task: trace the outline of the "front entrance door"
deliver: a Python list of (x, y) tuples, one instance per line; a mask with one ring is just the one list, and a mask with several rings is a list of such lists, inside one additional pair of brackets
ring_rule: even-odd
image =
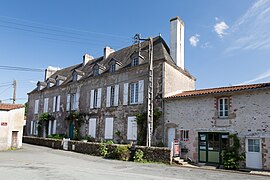
[(175, 128), (168, 128), (168, 147), (171, 148), (171, 145), (175, 138)]
[(199, 157), (199, 162), (211, 163), (218, 164), (222, 163), (222, 159), (221, 154), (222, 156), (222, 151), (225, 150), (228, 145), (229, 141), (228, 137), (228, 133), (208, 132), (202, 132), (204, 133), (199, 133)]
[(261, 144), (261, 140), (258, 138), (247, 138), (246, 141), (246, 166), (247, 168), (258, 169), (262, 169), (262, 157)]
[(13, 148), (17, 148), (18, 146), (18, 131), (12, 131), (12, 142), (11, 147)]

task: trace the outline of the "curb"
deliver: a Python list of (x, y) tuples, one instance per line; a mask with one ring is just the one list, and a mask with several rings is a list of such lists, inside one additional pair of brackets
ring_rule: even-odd
[[(172, 166), (179, 167), (181, 167), (191, 169), (200, 169), (204, 170), (217, 171), (221, 172), (234, 173), (242, 174), (259, 176), (270, 177), (270, 172), (269, 174), (255, 173), (254, 174), (254, 170), (253, 173), (250, 173), (253, 171), (247, 172), (246, 172), (238, 170), (239, 171), (235, 170), (231, 170), (219, 169), (212, 169), (203, 167), (193, 166), (195, 167), (188, 166), (184, 166), (173, 163)], [(257, 171), (260, 172), (262, 171)]]

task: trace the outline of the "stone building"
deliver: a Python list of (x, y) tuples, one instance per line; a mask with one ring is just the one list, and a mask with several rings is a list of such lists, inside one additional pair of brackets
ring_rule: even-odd
[[(70, 138), (74, 137), (74, 123), (66, 120), (71, 112), (77, 112), (84, 115), (86, 122), (82, 124), (80, 130), (83, 135), (89, 135), (94, 138), (98, 139), (115, 140), (121, 136), (124, 141), (137, 140), (137, 124), (135, 115), (147, 111), (147, 105), (149, 70), (148, 41), (140, 43), (141, 48), (136, 44), (130, 46), (116, 51), (109, 47), (105, 47), (103, 57), (95, 58), (87, 54), (83, 56), (83, 62), (60, 70), (51, 68), (48, 68), (45, 73), (45, 81), (37, 83), (37, 88), (28, 94), (29, 109), (27, 119), (27, 131), (28, 135), (37, 135), (37, 123), (41, 114), (47, 112), (55, 118), (48, 122), (47, 128), (42, 133), (44, 136), (54, 134), (67, 134)], [(184, 67), (184, 23), (177, 17), (170, 20), (171, 49), (160, 36), (153, 38), (153, 70), (154, 108), (163, 112), (163, 97), (186, 90), (195, 90), (195, 79)], [(163, 135), (163, 118), (161, 116), (159, 126), (156, 128), (153, 140), (155, 142), (162, 141)]]
[(236, 134), (240, 140), (241, 144), (240, 150), (246, 154), (245, 167), (249, 168), (270, 170), (270, 94), (270, 83), (259, 84), (236, 86), (218, 88), (187, 91), (165, 98), (164, 106), (165, 112), (164, 116), (166, 137), (166, 142), (169, 142), (176, 138), (180, 140), (181, 147), (188, 149), (187, 157), (196, 162), (207, 163), (221, 163), (221, 154), (228, 144), (228, 134)]
[(0, 103), (0, 151), (2, 150), (6, 150), (10, 148), (21, 148), (22, 144), (22, 141), (23, 127), (25, 123), (24, 120), (24, 111), (25, 109), (23, 105), (17, 104), (6, 104)]

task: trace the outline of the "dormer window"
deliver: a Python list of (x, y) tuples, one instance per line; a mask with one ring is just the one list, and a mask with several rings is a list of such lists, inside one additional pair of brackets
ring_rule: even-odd
[(132, 64), (130, 65), (134, 66), (138, 66), (139, 64), (139, 58), (138, 57), (134, 57), (132, 60)]
[(137, 52), (136, 51), (134, 52), (130, 55), (131, 62), (131, 66), (137, 66), (143, 63), (144, 57)]
[(122, 63), (118, 61), (113, 58), (109, 61), (109, 72), (113, 73), (114, 72), (118, 70), (119, 70), (122, 65)]
[(77, 81), (81, 79), (84, 74), (84, 72), (77, 69), (75, 69), (72, 74), (72, 81)]
[(66, 79), (66, 77), (59, 75), (57, 75), (56, 78), (56, 86), (60, 86)]
[(37, 86), (38, 91), (39, 91), (43, 89), (47, 86), (47, 83), (46, 82), (42, 82), (38, 81)]
[(93, 74), (94, 76), (98, 76), (103, 73), (106, 68), (102, 65), (97, 63), (93, 66)]
[(99, 71), (99, 67), (96, 65), (93, 69), (93, 74), (94, 76), (98, 76), (100, 74)]
[(110, 66), (110, 70), (111, 74), (113, 72), (115, 72), (116, 68), (116, 64), (114, 63), (113, 62)]
[(55, 79), (51, 78), (48, 78), (46, 82), (47, 84), (47, 88), (53, 87), (56, 83)]

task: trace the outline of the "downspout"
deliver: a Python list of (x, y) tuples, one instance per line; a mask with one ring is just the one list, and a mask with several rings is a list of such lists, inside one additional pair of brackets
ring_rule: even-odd
[(161, 103), (162, 109), (162, 141), (164, 145), (165, 141), (165, 126), (164, 122), (165, 124), (164, 117), (164, 93), (165, 85), (164, 81), (165, 83), (164, 76), (165, 72), (163, 71), (165, 71), (165, 67), (164, 66), (165, 62), (163, 62), (162, 67), (162, 99)]

